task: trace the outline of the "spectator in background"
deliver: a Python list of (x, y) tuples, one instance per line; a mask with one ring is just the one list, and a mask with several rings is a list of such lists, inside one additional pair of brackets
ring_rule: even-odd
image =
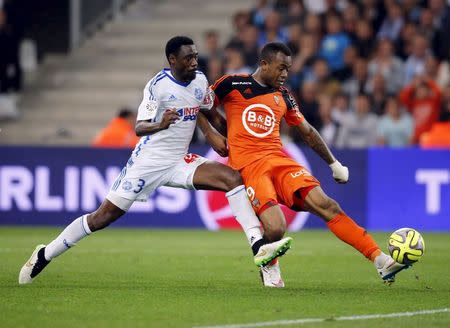
[(136, 135), (135, 130), (136, 116), (137, 118), (136, 112), (127, 108), (123, 108), (118, 113), (116, 117), (110, 121), (106, 127), (94, 138), (92, 145), (93, 147), (110, 148), (133, 148), (140, 139)]
[(373, 29), (369, 21), (359, 19), (356, 25), (355, 38), (353, 43), (358, 51), (359, 56), (366, 58), (370, 57), (373, 51), (374, 45), (373, 36)]
[(333, 120), (332, 115), (333, 106), (332, 105), (332, 98), (328, 96), (324, 95), (319, 98), (319, 114), (321, 122), (321, 126), (319, 131), (322, 137), (329, 147), (333, 147), (335, 144), (338, 132), (339, 126), (337, 122)]
[(219, 44), (219, 33), (215, 30), (209, 30), (204, 33), (204, 43), (205, 51), (202, 51), (202, 53), (198, 60), (199, 70), (205, 73), (205, 75), (208, 75), (209, 60), (216, 58), (222, 58), (222, 50)]
[(395, 94), (403, 87), (404, 71), (403, 63), (399, 58), (394, 56), (393, 46), (392, 42), (386, 39), (381, 39), (383, 40), (379, 40), (374, 58), (369, 62), (368, 70), (370, 78), (377, 74), (382, 74), (386, 83), (387, 93), (391, 94)]
[(321, 38), (323, 33), (321, 20), (319, 16), (311, 13), (310, 13), (308, 14), (307, 14), (305, 19), (304, 22), (304, 32), (309, 33), (313, 35), (318, 38)]
[(352, 76), (343, 83), (342, 89), (350, 98), (350, 102), (353, 104), (354, 99), (361, 93), (365, 92), (368, 78), (368, 74), (367, 61), (363, 58), (358, 58), (355, 62), (353, 66), (352, 72)]
[(222, 58), (218, 58), (216, 57), (208, 60), (207, 79), (212, 83), (221, 77), (224, 73), (223, 61)]
[(435, 55), (440, 59), (447, 58), (450, 53), (450, 3), (446, 4), (444, 0), (431, 0), (428, 2), (433, 18), (433, 22), (434, 26), (437, 30), (436, 38), (435, 41), (436, 51)]
[(297, 55), (299, 51), (299, 46), (302, 34), (302, 28), (301, 24), (296, 22), (297, 23), (291, 23), (288, 27), (288, 40), (287, 45), (290, 49), (292, 52), (293, 56)]
[(396, 98), (394, 97), (389, 97), (386, 101), (385, 110), (384, 108), (385, 113), (379, 120), (377, 128), (377, 144), (380, 145), (392, 147), (403, 147), (409, 145), (413, 133), (414, 123), (410, 114), (406, 112), (402, 111)]
[[(320, 127), (320, 120), (318, 111), (317, 92), (317, 83), (311, 80), (309, 81), (305, 81), (301, 86), (299, 91), (300, 91), (299, 97), (301, 109), (302, 113), (307, 121), (318, 130)], [(298, 140), (298, 138), (296, 139), (293, 140)]]
[(413, 40), (412, 50), (411, 54), (406, 61), (405, 68), (405, 76), (404, 83), (407, 84), (411, 82), (416, 75), (420, 75), (424, 73), (425, 67), (426, 56), (430, 53), (428, 40), (422, 35), (416, 35)]
[(273, 10), (273, 8), (271, 4), (271, 1), (265, 0), (258, 0), (257, 3), (256, 7), (252, 9), (250, 14), (251, 20), (252, 23), (261, 30), (264, 29), (264, 25), (266, 20), (267, 15)]
[(326, 19), (327, 33), (324, 37), (321, 43), (320, 52), (319, 51), (320, 56), (326, 59), (332, 72), (336, 71), (344, 67), (344, 53), (346, 48), (351, 45), (350, 39), (346, 33), (342, 32), (342, 25), (339, 16), (331, 14), (333, 15), (328, 15)]
[(340, 90), (340, 85), (338, 81), (332, 77), (328, 66), (327, 61), (321, 58), (317, 58), (314, 63), (311, 72), (309, 76), (307, 76), (307, 80), (312, 80), (316, 82), (317, 87), (317, 91), (319, 95), (327, 95), (331, 97), (337, 94)]
[(290, 70), (289, 79), (289, 83), (292, 89), (298, 89), (306, 75), (309, 74), (317, 54), (318, 50), (318, 38), (314, 34), (308, 33), (303, 33), (300, 39), (299, 47), (299, 51), (298, 55), (293, 58), (293, 62), (292, 66)]
[(225, 74), (248, 74), (252, 73), (252, 69), (244, 64), (245, 62), (243, 54), (240, 48), (234, 47), (229, 47), (225, 49), (225, 67), (224, 65)]
[(385, 102), (388, 96), (386, 85), (384, 77), (380, 74), (375, 74), (369, 81), (366, 86), (366, 92), (369, 96), (371, 104), (371, 108), (372, 112), (379, 116), (384, 113)]
[(332, 113), (331, 113), (333, 121), (334, 121), (340, 126), (349, 110), (349, 99), (347, 95), (343, 93), (339, 93), (334, 97), (333, 102)]
[(258, 40), (258, 47), (261, 48), (267, 43), (272, 42), (278, 42), (287, 43), (288, 39), (288, 33), (287, 29), (281, 26), (281, 18), (279, 13), (275, 11), (271, 11), (267, 14), (265, 22), (264, 30), (260, 32)]
[(417, 76), (411, 84), (407, 85), (400, 93), (400, 99), (403, 105), (411, 112), (415, 122), (415, 126), (414, 133), (412, 137), (411, 143), (417, 144), (421, 134), (429, 130), (434, 122), (438, 121), (441, 102), (441, 91), (434, 81), (425, 79), (423, 76)]
[(344, 11), (342, 11), (343, 29), (343, 31), (348, 34), (347, 35), (353, 39), (355, 38), (358, 21), (359, 16), (360, 18), (360, 13), (358, 7), (355, 3), (348, 3)]
[(0, 93), (10, 93), (8, 92), (16, 93), (20, 91), (22, 87), (22, 70), (19, 61), (19, 45), (21, 40), (21, 36), (15, 27), (11, 23), (6, 10), (0, 9)]
[(386, 38), (395, 41), (399, 36), (404, 23), (403, 14), (401, 6), (397, 2), (392, 1), (387, 2), (387, 17), (385, 18), (377, 35), (381, 39)]
[(417, 26), (411, 22), (407, 22), (403, 27), (401, 31), (400, 37), (396, 40), (395, 45), (395, 52), (401, 60), (405, 60), (412, 54), (413, 44), (414, 37), (417, 35)]
[(232, 25), (234, 29), (233, 34), (230, 40), (228, 41), (227, 45), (238, 43), (241, 41), (239, 37), (241, 34), (242, 36), (242, 30), (251, 23), (251, 18), (250, 13), (244, 10), (243, 10), (236, 12), (233, 17), (233, 23)]
[(255, 26), (251, 25), (247, 25), (242, 32), (241, 44), (243, 55), (244, 55), (245, 65), (249, 67), (254, 68), (257, 66), (259, 55), (258, 43), (258, 39), (259, 31)]
[(334, 72), (333, 75), (337, 80), (342, 82), (352, 77), (352, 69), (355, 63), (359, 56), (358, 57), (358, 52), (355, 46), (350, 46), (345, 50), (344, 57), (344, 67)]
[(345, 116), (340, 129), (336, 145), (341, 148), (348, 148), (359, 149), (369, 147), (376, 144), (376, 131), (378, 120), (376, 115), (371, 112), (369, 98), (363, 94), (357, 96), (355, 103), (355, 110), (348, 112)]
[(448, 85), (450, 85), (450, 54), (449, 52), (449, 56), (439, 64), (437, 74), (436, 81), (439, 86), (443, 89)]

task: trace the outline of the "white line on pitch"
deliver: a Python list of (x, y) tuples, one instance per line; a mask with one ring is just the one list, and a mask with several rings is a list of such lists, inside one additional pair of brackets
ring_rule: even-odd
[(205, 326), (193, 327), (196, 328), (247, 328), (260, 327), (277, 326), (299, 324), (315, 323), (324, 322), (343, 321), (366, 320), (373, 319), (392, 318), (413, 316), (422, 315), (450, 312), (450, 308), (441, 308), (443, 309), (424, 310), (412, 312), (404, 312), (381, 314), (357, 315), (351, 316), (347, 316), (324, 318), (310, 318), (291, 320), (286, 320), (270, 321), (253, 323), (241, 324), (220, 325), (214, 326)]

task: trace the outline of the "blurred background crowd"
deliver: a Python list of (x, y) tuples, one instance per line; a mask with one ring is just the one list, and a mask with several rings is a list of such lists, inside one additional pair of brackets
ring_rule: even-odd
[[(293, 62), (288, 83), (290, 89), (297, 98), (304, 116), (319, 131), (330, 146), (344, 148), (364, 148), (377, 145), (399, 147), (411, 145), (432, 146), (436, 144), (444, 146), (450, 137), (450, 3), (446, 0), (257, 0), (252, 8), (239, 10), (232, 18), (233, 34), (229, 40), (224, 40), (220, 30), (210, 29), (204, 31), (204, 38), (199, 61), (200, 68), (212, 83), (223, 74), (233, 74), (252, 73), (257, 65), (259, 51), (265, 43), (275, 41), (287, 43), (293, 54)], [(22, 70), (19, 58), (21, 41), (23, 34), (24, 19), (13, 0), (0, 0), (0, 108), (2, 104), (2, 94), (18, 94), (22, 85)], [(299, 136), (294, 129), (283, 126), (282, 131), (285, 139), (300, 143)], [(114, 120), (117, 125), (117, 118), (123, 118), (125, 107)], [(201, 136), (197, 136), (196, 141), (202, 142)]]
[[(222, 74), (251, 73), (256, 68), (259, 49), (267, 42), (275, 41), (287, 43), (293, 53), (293, 65), (290, 72), (289, 87), (299, 101), (302, 112), (310, 123), (318, 129), (329, 145), (348, 148), (363, 148), (375, 145), (402, 146), (418, 144), (426, 145), (433, 144), (434, 139), (450, 134), (450, 126), (436, 122), (450, 122), (450, 7), (446, 0), (421, 1), (417, 0), (363, 0), (359, 1), (345, 0), (259, 0), (253, 8), (237, 12), (233, 18), (234, 36), (225, 43), (225, 47), (220, 47), (220, 31), (210, 30), (205, 32), (206, 51), (202, 54), (200, 62), (201, 69), (206, 72), (210, 81), (214, 81)], [(299, 142), (295, 129), (289, 130), (284, 126), (284, 136)]]

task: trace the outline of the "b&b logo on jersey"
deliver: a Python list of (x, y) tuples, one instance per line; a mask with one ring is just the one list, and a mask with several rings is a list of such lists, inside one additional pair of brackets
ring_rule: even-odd
[(179, 109), (178, 108), (177, 112), (182, 120), (183, 121), (195, 120), (200, 109), (200, 108), (201, 107), (198, 106), (189, 108), (188, 107)]

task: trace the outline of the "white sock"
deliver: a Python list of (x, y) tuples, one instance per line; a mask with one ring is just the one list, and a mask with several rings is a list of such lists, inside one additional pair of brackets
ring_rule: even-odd
[(87, 214), (76, 219), (63, 230), (60, 235), (46, 246), (44, 256), (49, 261), (63, 253), (73, 246), (75, 246), (78, 241), (92, 233), (90, 229), (87, 222)]
[(254, 212), (246, 193), (244, 184), (237, 187), (226, 193), (231, 210), (236, 219), (239, 223), (244, 231), (251, 246), (258, 240), (262, 239), (262, 236), (260, 228), (260, 223), (257, 217)]
[(381, 254), (377, 256), (374, 260), (374, 265), (375, 263), (376, 268), (381, 269), (386, 263), (390, 258), (391, 257), (382, 252), (381, 253)]

